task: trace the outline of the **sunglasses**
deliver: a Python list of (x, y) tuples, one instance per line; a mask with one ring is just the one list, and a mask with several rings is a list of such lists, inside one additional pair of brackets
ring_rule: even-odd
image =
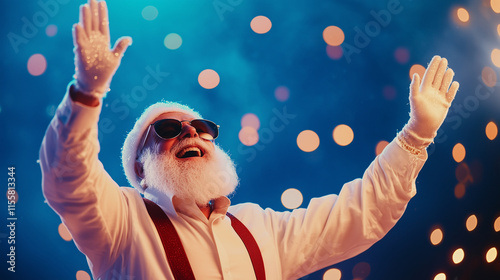
[(163, 119), (157, 121), (149, 126), (141, 145), (139, 147), (138, 151), (142, 150), (145, 144), (147, 138), (150, 132), (152, 126), (157, 136), (165, 140), (171, 139), (175, 138), (181, 134), (182, 130), (182, 123), (185, 122), (191, 126), (195, 128), (200, 138), (211, 141), (217, 138), (219, 133), (219, 128), (220, 126), (211, 121), (202, 119), (196, 119), (189, 121), (187, 120), (181, 121), (174, 119)]

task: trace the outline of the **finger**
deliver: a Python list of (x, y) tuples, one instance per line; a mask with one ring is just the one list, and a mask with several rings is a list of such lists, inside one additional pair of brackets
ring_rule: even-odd
[(118, 40), (115, 44), (114, 49), (113, 47), (113, 52), (115, 56), (120, 57), (124, 54), (125, 50), (132, 44), (132, 40), (131, 37), (123, 37), (119, 39)]
[(424, 87), (431, 86), (433, 81), (440, 62), (441, 61), (441, 57), (437, 56), (434, 56), (426, 70), (424, 76), (422, 80), (422, 84)]
[(80, 18), (81, 16), (80, 22), (81, 22), (86, 33), (89, 35), (91, 31), (91, 24), (90, 9), (88, 5), (89, 4), (84, 4), (81, 9)]
[(83, 45), (82, 44), (88, 40), (85, 31), (81, 25), (79, 24), (74, 24), (73, 27), (73, 38), (74, 46), (78, 48), (79, 48)]
[(454, 81), (451, 85), (451, 86), (446, 96), (448, 101), (449, 102), (451, 103), (454, 99), (458, 90), (459, 86), (459, 83), (456, 81)]
[(99, 3), (99, 15), (100, 21), (99, 19), (100, 29), (101, 33), (107, 37), (109, 41), (110, 36), (109, 33), (109, 27), (108, 12), (106, 2), (102, 1), (100, 2)]
[(443, 81), (443, 77), (447, 69), (448, 63), (447, 59), (446, 58), (442, 58), (442, 59), (436, 72), (436, 74), (433, 83), (433, 87), (438, 88), (440, 88)]
[(444, 75), (441, 86), (439, 90), (441, 92), (442, 92), (446, 93), (448, 90), (452, 81), (454, 76), (454, 72), (452, 69), (448, 69)]
[(420, 81), (420, 77), (419, 74), (415, 73), (414, 73), (410, 86), (410, 94), (411, 96), (415, 96), (419, 94)]
[(91, 16), (92, 22), (92, 30), (95, 31), (99, 31), (99, 18), (98, 5), (96, 1), (97, 0), (91, 0), (89, 1), (90, 7)]

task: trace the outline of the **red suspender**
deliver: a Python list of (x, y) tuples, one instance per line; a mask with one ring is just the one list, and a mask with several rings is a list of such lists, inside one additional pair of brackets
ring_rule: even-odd
[(243, 242), (249, 254), (254, 270), (257, 280), (266, 280), (263, 258), (257, 243), (248, 229), (234, 216), (228, 212), (226, 214), (231, 220), (231, 224), (233, 228), (239, 236)]
[[(178, 234), (175, 229), (169, 218), (159, 206), (153, 202), (144, 198), (145, 204), (148, 212), (153, 221), (161, 239), (167, 258), (167, 260), (176, 280), (195, 280), (194, 275), (188, 259)], [(257, 280), (266, 280), (265, 271), (263, 259), (258, 245), (248, 229), (235, 217), (231, 214), (227, 212), (227, 216), (231, 219), (231, 225), (243, 242), (249, 254)]]
[(167, 258), (169, 265), (172, 270), (175, 279), (190, 280), (196, 280), (183, 247), (179, 236), (170, 220), (161, 208), (153, 202), (144, 198), (144, 201), (148, 212), (153, 221), (160, 236)]

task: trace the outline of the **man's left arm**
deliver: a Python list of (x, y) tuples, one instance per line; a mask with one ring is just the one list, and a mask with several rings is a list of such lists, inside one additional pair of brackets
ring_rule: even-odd
[(410, 89), (410, 103), (411, 109), (410, 120), (399, 134), (369, 166), (361, 179), (357, 179), (344, 185), (339, 195), (330, 195), (312, 200), (306, 209), (297, 209), (292, 212), (275, 212), (267, 208), (260, 217), (263, 224), (272, 232), (278, 251), (284, 279), (296, 279), (322, 268), (355, 256), (364, 251), (384, 236), (396, 223), (403, 214), (410, 199), (416, 194), (415, 181), (427, 157), (426, 147), (431, 143), (443, 121), (458, 89), (458, 82), (452, 83), (454, 72), (447, 68), (447, 60), (436, 55), (429, 65), (421, 82), (418, 74), (414, 74)]

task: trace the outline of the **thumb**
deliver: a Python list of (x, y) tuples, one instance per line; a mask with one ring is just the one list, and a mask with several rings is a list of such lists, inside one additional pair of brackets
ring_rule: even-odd
[(130, 37), (123, 37), (119, 39), (118, 39), (113, 49), (113, 52), (116, 56), (121, 57), (124, 53), (127, 48), (132, 44), (132, 38)]
[(415, 73), (414, 72), (413, 77), (410, 86), (410, 94), (411, 96), (415, 96), (418, 95), (420, 86), (420, 78), (419, 74)]

